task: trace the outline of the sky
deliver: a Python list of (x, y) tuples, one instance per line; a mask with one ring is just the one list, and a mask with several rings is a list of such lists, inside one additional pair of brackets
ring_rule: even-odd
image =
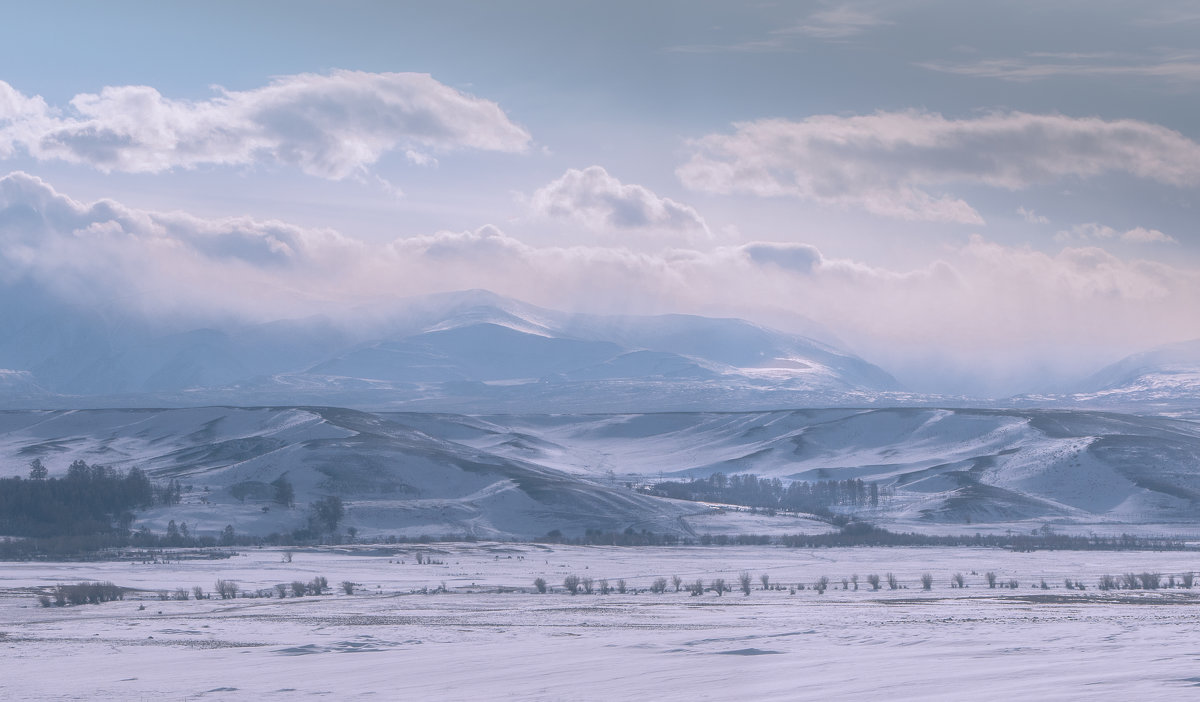
[(431, 292), (480, 288), (565, 311), (731, 315), (834, 342), (887, 369), (912, 390), (1000, 396), (1066, 384), (1130, 353), (1200, 337), (1200, 119), (1200, 10), (1194, 2), (680, 2), (388, 2), (28, 3), (8, 8), (0, 32), (0, 282), (32, 281), (69, 302), (119, 304), (150, 315), (259, 321), (339, 312)]

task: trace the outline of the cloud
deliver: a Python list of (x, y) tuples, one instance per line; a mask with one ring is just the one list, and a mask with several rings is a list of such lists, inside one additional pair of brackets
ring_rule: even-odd
[(1021, 57), (997, 58), (966, 62), (935, 61), (918, 63), (919, 67), (939, 72), (974, 77), (991, 78), (1014, 82), (1029, 82), (1063, 77), (1103, 79), (1126, 78), (1159, 80), (1176, 83), (1193, 83), (1200, 80), (1200, 54), (1190, 51), (1164, 51), (1156, 54), (1136, 55), (1105, 53), (1031, 53)]
[(212, 219), (135, 209), (109, 200), (79, 203), (31, 175), (16, 173), (0, 178), (0, 284), (33, 283), (64, 300), (89, 307), (129, 309), (171, 321), (233, 318), (260, 321), (324, 314), (348, 320), (364, 305), (387, 304), (403, 296), (481, 287), (552, 308), (596, 312), (656, 313), (679, 312), (741, 317), (786, 327), (800, 314), (829, 329), (864, 357), (897, 372), (919, 388), (949, 389), (954, 369), (964, 376), (1010, 378), (1003, 391), (1025, 390), (1033, 367), (1073, 370), (1162, 343), (1200, 337), (1200, 319), (1192, 309), (1200, 294), (1200, 269), (1115, 255), (1087, 241), (1052, 253), (996, 244), (978, 236), (913, 269), (895, 269), (828, 255), (808, 244), (765, 240), (736, 246), (682, 247), (639, 252), (624, 246), (535, 246), (490, 224), (465, 231), (441, 231), (377, 244), (334, 231), (250, 218)]
[(659, 230), (672, 233), (709, 236), (709, 232), (704, 220), (692, 207), (658, 195), (643, 186), (623, 183), (608, 173), (603, 167), (593, 165), (582, 170), (570, 169), (559, 178), (534, 192), (529, 201), (530, 210), (538, 216), (578, 222), (596, 230)]
[(206, 166), (290, 165), (319, 178), (342, 179), (360, 174), (388, 152), (399, 151), (416, 164), (433, 163), (430, 153), (463, 149), (515, 152), (526, 150), (530, 137), (493, 102), (459, 92), (422, 73), (374, 73), (338, 70), (326, 75), (302, 74), (279, 77), (262, 88), (244, 91), (220, 90), (216, 97), (202, 101), (173, 100), (146, 86), (105, 87), (99, 94), (77, 94), (63, 110), (49, 107), (41, 97), (25, 97), (0, 81), (0, 157), (10, 157), (18, 147), (38, 160), (57, 160), (87, 165), (105, 172), (153, 173)]
[(691, 141), (692, 157), (675, 171), (687, 188), (719, 194), (746, 193), (761, 196), (791, 196), (829, 206), (860, 208), (877, 215), (902, 220), (983, 224), (983, 218), (971, 205), (949, 193), (930, 191), (955, 184), (978, 185), (1015, 190), (1068, 177), (1086, 178), (1108, 173), (1122, 173), (1180, 187), (1200, 185), (1200, 144), (1164, 127), (1135, 120), (1107, 120), (1014, 112), (953, 120), (936, 113), (905, 111), (846, 117), (822, 114), (799, 121), (772, 119), (735, 123), (732, 134), (713, 134)]
[(1176, 239), (1158, 230), (1138, 227), (1121, 232), (1109, 226), (1093, 222), (1076, 225), (1069, 230), (1062, 230), (1056, 233), (1055, 240), (1063, 242), (1085, 242), (1099, 240), (1118, 240), (1128, 243), (1178, 243)]
[(788, 27), (772, 29), (751, 39), (727, 43), (691, 44), (668, 47), (667, 51), (677, 53), (705, 54), (710, 53), (776, 53), (795, 52), (802, 47), (804, 39), (814, 39), (829, 42), (842, 42), (865, 33), (874, 28), (893, 23), (881, 16), (878, 9), (852, 5), (839, 5), (810, 13), (802, 20)]
[(812, 273), (822, 263), (823, 258), (819, 250), (811, 245), (768, 242), (757, 242), (740, 247), (752, 261), (760, 265), (773, 265), (791, 271), (802, 273)]
[(1048, 224), (1049, 220), (1047, 217), (1036, 214), (1036, 212), (1032, 210), (1028, 210), (1022, 206), (1017, 208), (1017, 212), (1027, 223), (1034, 224)]
[(818, 39), (837, 40), (859, 35), (874, 27), (892, 23), (865, 9), (848, 6), (841, 6), (812, 13), (805, 21), (791, 29), (776, 31), (781, 34), (799, 34)]

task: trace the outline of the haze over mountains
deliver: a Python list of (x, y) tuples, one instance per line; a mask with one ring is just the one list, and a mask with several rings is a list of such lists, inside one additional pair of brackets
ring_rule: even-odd
[(307, 404), (462, 412), (605, 411), (753, 410), (798, 407), (906, 405), (1020, 405), (1091, 406), (1126, 410), (1175, 411), (1195, 406), (1200, 388), (1200, 341), (1128, 357), (1059, 395), (1026, 395), (1009, 402), (980, 398), (928, 396), (906, 390), (888, 372), (853, 354), (818, 341), (739, 320), (688, 315), (630, 316), (563, 313), (477, 290), (407, 299), (385, 309), (360, 309), (344, 318), (321, 316), (256, 324), (152, 320), (116, 307), (86, 308), (61, 302), (27, 282), (5, 287), (0, 322), (9, 332), (0, 339), (0, 405), (9, 408)]
[(543, 309), (479, 290), (415, 298), (384, 312), (364, 310), (344, 321), (321, 317), (245, 326), (175, 328), (108, 311), (58, 307), (29, 293), (32, 304), (12, 304), (22, 296), (9, 296), (4, 323), (15, 332), (0, 342), (0, 367), (8, 369), (2, 379), (13, 388), (5, 400), (8, 406), (69, 406), (311, 403), (472, 411), (530, 410), (647, 410), (867, 403), (877, 394), (899, 391), (899, 384), (885, 371), (853, 355), (808, 338), (783, 333), (739, 320), (676, 315), (646, 317), (569, 314)]

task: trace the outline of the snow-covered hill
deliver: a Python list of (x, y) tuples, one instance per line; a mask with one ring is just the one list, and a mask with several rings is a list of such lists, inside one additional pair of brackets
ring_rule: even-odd
[[(703, 506), (643, 496), (624, 485), (742, 472), (789, 481), (862, 480), (880, 486), (886, 499), (859, 515), (883, 525), (964, 531), (985, 523), (1027, 527), (1030, 521), (1109, 530), (1149, 524), (1190, 531), (1200, 520), (1200, 423), (1098, 412), (955, 409), (837, 409), (764, 412), (467, 416), (423, 413), (375, 413), (333, 408), (221, 408), (0, 412), (0, 472), (21, 475), (35, 456), (57, 473), (75, 459), (121, 467), (141, 466), (160, 479), (177, 478), (189, 487), (179, 507), (160, 507), (144, 517), (157, 529), (173, 518), (205, 530), (233, 523), (238, 531), (265, 533), (298, 527), (305, 504), (324, 495), (339, 495), (348, 504), (347, 524), (367, 534), (463, 534), (530, 537), (561, 530), (645, 528), (656, 532), (701, 533), (711, 528), (693, 517)], [(282, 475), (296, 486), (298, 508), (287, 511), (254, 494)], [(236, 485), (252, 496), (242, 501), (234, 496)]]
[(439, 294), (403, 301), (382, 309), (361, 310), (345, 319), (312, 318), (263, 324), (190, 326), (183, 322), (151, 322), (136, 315), (64, 306), (26, 286), (13, 286), (0, 301), (0, 320), (12, 333), (0, 340), (0, 367), (27, 374), (31, 385), (48, 393), (37, 402), (12, 394), (0, 398), (8, 407), (195, 406), (205, 404), (327, 404), (479, 412), (762, 408), (795, 405), (866, 404), (899, 387), (886, 372), (848, 353), (810, 339), (764, 328), (741, 320), (678, 315), (650, 317), (570, 314), (544, 309), (482, 291)]
[(1200, 416), (1200, 339), (1169, 345), (1129, 356), (1102, 369), (1061, 395), (1031, 395), (1018, 398), (1020, 403), (1027, 404), (1108, 408), (1120, 411), (1173, 414), (1179, 416)]

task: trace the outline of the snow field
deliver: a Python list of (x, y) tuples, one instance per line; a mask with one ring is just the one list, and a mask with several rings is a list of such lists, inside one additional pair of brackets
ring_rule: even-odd
[[(1173, 575), (1198, 567), (1200, 554), (1183, 552), (1035, 552), (941, 548), (794, 550), (776, 547), (631, 549), (484, 543), (296, 550), (288, 563), (279, 549), (246, 550), (227, 560), (159, 563), (0, 563), (0, 697), (7, 699), (286, 699), (317, 696), (359, 699), (861, 699), (1077, 699), (1137, 694), (1149, 699), (1185, 695), (1197, 683), (1200, 590), (1097, 592), (1100, 574), (1150, 571)], [(154, 591), (199, 585), (211, 592), (217, 579), (233, 579), (246, 591), (326, 576), (334, 594), (296, 598), (158, 601)], [(114, 603), (42, 609), (30, 587), (104, 579), (142, 590)], [(686, 582), (722, 577), (734, 588), (743, 569), (753, 577), (751, 596), (643, 592), (655, 578), (678, 575)], [(568, 574), (626, 582), (638, 594), (565, 595), (561, 581)], [(866, 575), (894, 573), (906, 589), (870, 591)], [(1018, 590), (988, 590), (983, 573), (1021, 582)], [(760, 575), (785, 585), (806, 584), (803, 591), (761, 591)], [(823, 574), (833, 581), (824, 596), (807, 588)], [(543, 576), (556, 592), (533, 594), (533, 578)], [(344, 595), (338, 585), (345, 579), (361, 584), (360, 594)], [(859, 591), (841, 589), (841, 578), (859, 574)], [(918, 577), (927, 571), (935, 577), (932, 591), (921, 591)], [(1063, 578), (1084, 580), (1085, 592), (1064, 589)], [(950, 577), (964, 572), (967, 589), (950, 589)], [(444, 584), (448, 593), (411, 594)], [(1044, 577), (1052, 589), (1030, 589)]]

